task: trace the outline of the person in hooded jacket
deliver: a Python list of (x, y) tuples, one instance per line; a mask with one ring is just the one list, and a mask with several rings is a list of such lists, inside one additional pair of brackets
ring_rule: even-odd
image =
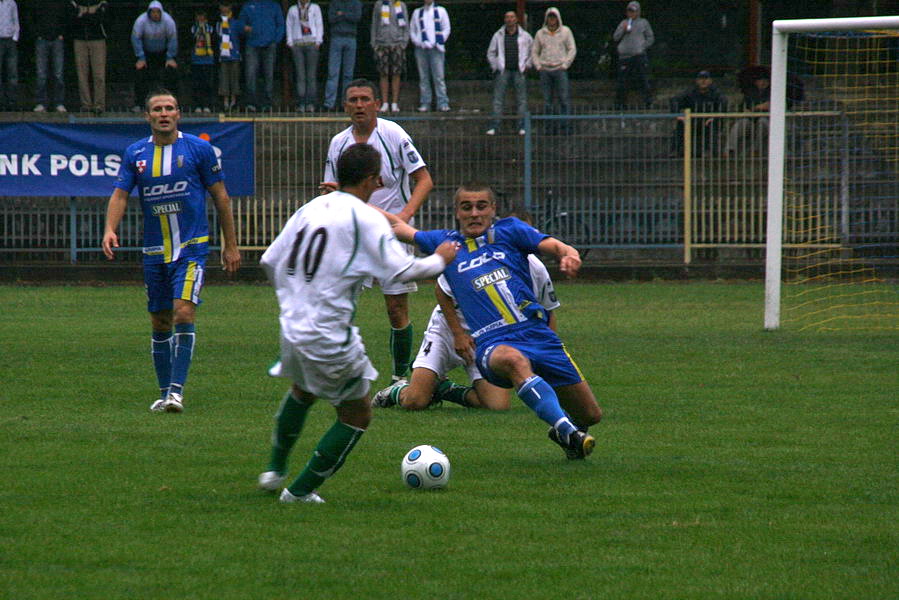
[(135, 96), (133, 112), (139, 113), (143, 111), (143, 105), (149, 92), (156, 87), (163, 87), (172, 91), (177, 95), (177, 58), (178, 42), (176, 24), (171, 15), (164, 10), (161, 2), (154, 0), (149, 3), (148, 9), (135, 20), (131, 35), (132, 46), (137, 59), (136, 63)]
[(625, 108), (628, 91), (632, 89), (642, 94), (644, 102), (647, 107), (652, 104), (652, 92), (649, 80), (649, 59), (646, 51), (653, 45), (655, 38), (650, 22), (641, 16), (641, 7), (639, 2), (633, 0), (626, 5), (626, 18), (621, 21), (613, 34), (613, 41), (617, 43), (617, 50), (619, 58), (617, 77), (617, 86), (615, 104), (617, 109)]
[[(570, 86), (567, 72), (577, 53), (574, 37), (569, 27), (563, 25), (559, 10), (553, 6), (546, 10), (543, 27), (536, 33), (531, 52), (532, 64), (539, 74), (544, 101), (544, 113), (566, 115), (570, 114)], [(567, 129), (567, 121), (549, 122), (551, 132), (563, 131)], [(559, 106), (558, 112), (554, 109), (556, 100)]]

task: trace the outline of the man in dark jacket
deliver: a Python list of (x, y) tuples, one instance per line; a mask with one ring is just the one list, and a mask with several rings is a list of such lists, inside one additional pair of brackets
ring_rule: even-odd
[[(41, 5), (40, 13), (33, 16), (33, 32), (35, 36), (36, 95), (34, 112), (45, 112), (48, 107), (53, 107), (58, 112), (66, 112), (64, 94), (65, 96), (64, 67), (66, 20), (66, 7), (65, 0), (49, 0)], [(51, 92), (49, 95), (47, 87), (49, 70), (52, 63), (52, 81)]]
[[(707, 113), (722, 112), (726, 110), (726, 99), (714, 84), (709, 71), (703, 70), (697, 74), (694, 86), (671, 99), (670, 107), (672, 112), (681, 113), (688, 109), (693, 113)], [(700, 156), (705, 149), (714, 151), (717, 146), (720, 133), (718, 129), (718, 121), (712, 118), (691, 119), (692, 143), (693, 152), (695, 156)], [(679, 154), (683, 154), (684, 144), (684, 116), (678, 116), (674, 140), (674, 151)]]
[(73, 40), (74, 55), (79, 87), (80, 107), (82, 111), (92, 111), (97, 114), (102, 113), (106, 108), (106, 64), (107, 58), (106, 33), (108, 0), (70, 0), (73, 8), (71, 36)]
[[(257, 111), (257, 106), (264, 110), (271, 110), (273, 100), (275, 63), (278, 47), (285, 35), (285, 21), (280, 4), (270, 0), (252, 0), (245, 4), (240, 14), (246, 37), (244, 49), (244, 61), (246, 80), (246, 109), (252, 112)], [(260, 66), (262, 67), (264, 83), (263, 94), (257, 94), (257, 82)]]
[(330, 28), (330, 37), (328, 73), (324, 102), (324, 109), (329, 111), (338, 106), (337, 99), (345, 95), (348, 83), (353, 79), (357, 41), (358, 25), (362, 15), (362, 5), (360, 0), (332, 0), (329, 6), (328, 17)]

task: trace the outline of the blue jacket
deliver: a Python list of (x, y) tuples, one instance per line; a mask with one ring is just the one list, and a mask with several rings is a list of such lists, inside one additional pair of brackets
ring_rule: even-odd
[(264, 47), (279, 43), (285, 36), (285, 21), (280, 5), (273, 0), (251, 0), (241, 10), (240, 17), (244, 24), (253, 28), (246, 36), (246, 44), (255, 47)]
[[(162, 9), (162, 5), (159, 1), (155, 0), (149, 3), (148, 9), (135, 20), (131, 36), (131, 41), (136, 57), (140, 60), (146, 60), (146, 53), (159, 53), (165, 51), (167, 59), (175, 59), (177, 55), (178, 42), (175, 21), (169, 14)], [(150, 19), (149, 15), (150, 9), (159, 9), (162, 13), (161, 19), (157, 22)]]
[[(331, 37), (346, 37), (357, 38), (358, 24), (362, 16), (362, 3), (358, 0), (332, 0), (329, 7), (329, 20)], [(341, 15), (337, 15), (338, 10), (344, 13)]]

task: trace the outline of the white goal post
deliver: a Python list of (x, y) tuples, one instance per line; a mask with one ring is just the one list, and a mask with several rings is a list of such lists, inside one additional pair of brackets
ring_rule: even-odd
[(848, 31), (866, 29), (899, 29), (899, 15), (878, 17), (781, 20), (773, 21), (772, 38), (769, 148), (768, 163), (765, 304), (764, 328), (768, 330), (778, 329), (780, 325), (783, 224), (784, 169), (788, 36), (792, 33), (809, 33), (831, 31)]

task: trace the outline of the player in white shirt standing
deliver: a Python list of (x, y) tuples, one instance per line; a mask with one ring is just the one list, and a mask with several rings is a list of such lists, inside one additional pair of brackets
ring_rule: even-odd
[[(409, 224), (434, 186), (426, 165), (410, 137), (398, 124), (377, 117), (380, 101), (377, 85), (367, 80), (358, 79), (349, 83), (346, 90), (345, 109), (352, 121), (352, 125), (332, 138), (328, 152), (323, 181), (320, 187), (323, 194), (336, 189), (335, 166), (343, 151), (354, 143), (370, 143), (381, 155), (381, 176), (384, 187), (371, 195), (370, 204), (395, 215)], [(390, 350), (393, 362), (393, 381), (406, 377), (412, 355), (413, 327), (409, 318), (408, 293), (418, 291), (415, 282), (380, 282), (391, 327)], [(410, 190), (410, 178), (415, 185)], [(407, 246), (408, 252), (413, 253), (411, 246)]]
[(442, 244), (433, 255), (422, 259), (412, 257), (394, 236), (384, 216), (366, 203), (381, 184), (381, 153), (366, 143), (349, 146), (335, 163), (339, 191), (312, 199), (293, 215), (263, 255), (261, 263), (276, 292), (280, 308), (281, 361), (270, 370), (270, 374), (292, 379), (293, 385), (279, 407), (272, 439), (271, 459), (266, 471), (259, 476), (259, 487), (277, 492), (286, 478), (287, 457), (301, 432), (308, 410), (319, 396), (328, 399), (337, 411), (337, 421), (324, 435), (302, 473), (280, 495), (281, 502), (324, 502), (315, 490), (340, 468), (371, 420), (369, 388), (378, 375), (367, 356), (357, 328), (352, 323), (357, 299), (366, 278), (403, 282), (436, 276), (455, 257), (457, 244)]

